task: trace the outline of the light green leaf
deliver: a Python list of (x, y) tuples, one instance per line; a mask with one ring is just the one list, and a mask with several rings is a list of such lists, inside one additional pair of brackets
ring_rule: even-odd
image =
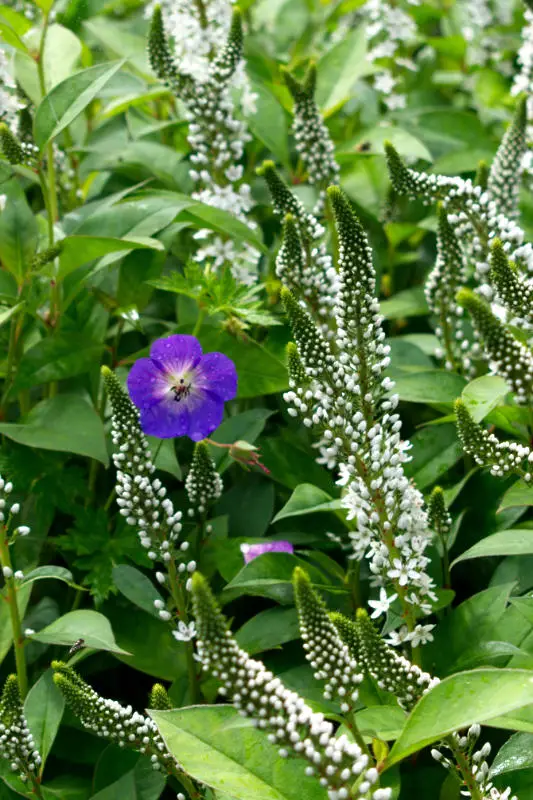
[(13, 316), (24, 307), (24, 303), (22, 302), (9, 308), (1, 309), (0, 312), (0, 327), (2, 326)]
[(129, 656), (128, 652), (118, 647), (109, 620), (101, 613), (88, 609), (82, 609), (69, 612), (62, 616), (40, 631), (32, 635), (32, 639), (49, 644), (57, 644), (70, 647), (78, 639), (83, 638), (86, 647)]
[(311, 484), (304, 483), (296, 487), (288, 501), (272, 520), (273, 523), (285, 518), (299, 516), (311, 513), (330, 511), (337, 511), (341, 509), (341, 502), (339, 498), (334, 499), (321, 489)]
[(162, 440), (155, 437), (148, 436), (147, 439), (149, 443), (152, 454), (152, 460), (156, 468), (168, 473), (178, 480), (182, 481), (182, 471), (177, 458), (173, 439)]
[(28, 415), (24, 423), (0, 423), (0, 432), (9, 438), (26, 446), (71, 453), (91, 457), (107, 466), (108, 460), (104, 429), (100, 417), (89, 402), (77, 395), (57, 395), (36, 405)]
[(396, 379), (396, 385), (392, 392), (399, 394), (401, 400), (409, 402), (430, 404), (453, 403), (456, 398), (460, 396), (465, 384), (465, 379), (457, 374), (442, 370), (429, 370), (422, 372), (402, 375)]
[(37, 108), (34, 120), (34, 134), (35, 144), (42, 150), (49, 140), (54, 138), (75, 120), (96, 96), (117, 71), (123, 66), (124, 61), (120, 61), (111, 65), (107, 63), (97, 65), (81, 71), (67, 78), (52, 89), (43, 99)]
[(521, 506), (533, 506), (533, 485), (521, 479), (520, 479), (511, 486), (504, 494), (497, 512), (501, 512), (509, 508)]
[(179, 215), (178, 220), (192, 220), (198, 227), (207, 228), (225, 235), (229, 238), (242, 242), (247, 242), (257, 250), (266, 253), (267, 249), (255, 231), (227, 211), (197, 201)]
[[(46, 92), (50, 92), (53, 87), (60, 83), (72, 73), (82, 53), (82, 45), (78, 37), (70, 30), (60, 24), (53, 24), (48, 27), (44, 51), (43, 64)], [(16, 74), (17, 81), (36, 106), (41, 101), (42, 96), (36, 60), (18, 51), (15, 58)], [(33, 53), (39, 50), (41, 32), (38, 27), (33, 27), (24, 37), (24, 42)]]
[(136, 568), (132, 566), (124, 564), (120, 564), (113, 567), (113, 580), (118, 590), (131, 602), (148, 613), (158, 618), (158, 611), (154, 605), (154, 601), (159, 601), (163, 602), (163, 598), (146, 575)]
[(349, 99), (351, 91), (357, 79), (373, 70), (372, 65), (366, 60), (366, 33), (363, 25), (359, 25), (353, 29), (337, 44), (332, 47), (317, 63), (317, 82), (316, 101), (327, 116), (339, 108)]
[(502, 402), (509, 391), (509, 387), (506, 381), (501, 376), (485, 375), (471, 381), (462, 391), (462, 399), (476, 422), (480, 422), (498, 405)]
[(30, 690), (24, 702), (24, 713), (36, 746), (42, 758), (42, 763), (39, 770), (41, 775), (61, 722), (65, 704), (63, 695), (54, 683), (52, 670), (48, 669), (39, 679)]
[(38, 227), (37, 222), (28, 204), (24, 192), (16, 181), (10, 181), (5, 190), (7, 198), (4, 210), (0, 214), (0, 260), (5, 268), (14, 276), (18, 284), (22, 282), (37, 248), (38, 236)]
[(391, 741), (396, 739), (400, 734), (404, 726), (406, 718), (406, 714), (398, 705), (385, 705), (383, 706), (372, 706), (364, 709), (356, 713), (355, 717), (358, 728), (361, 734), (367, 738), (378, 738), (384, 741)]
[(533, 530), (529, 529), (511, 529), (498, 532), (483, 539), (478, 542), (453, 561), (452, 566), (463, 561), (482, 557), (533, 554)]
[(469, 726), (474, 723), (482, 723), (493, 718), (523, 707), (533, 702), (533, 671), (486, 668), (467, 672), (460, 672), (445, 679), (420, 699), (408, 718), (402, 731), (391, 752), (387, 762), (388, 767), (397, 763), (413, 753), (455, 731)]
[(134, 250), (139, 249), (164, 250), (162, 243), (155, 239), (148, 237), (133, 237), (123, 238), (88, 236), (75, 236), (69, 236), (62, 240), (62, 251), (60, 257), (60, 266), (57, 279), (62, 280), (70, 273), (81, 266), (110, 253), (114, 253), (117, 259)]
[(380, 301), (380, 311), (386, 319), (393, 320), (416, 316), (428, 315), (429, 311), (423, 289), (418, 287), (410, 289), (402, 290), (389, 299)]
[(256, 112), (249, 117), (248, 123), (251, 131), (265, 145), (278, 161), (286, 166), (290, 164), (288, 141), (287, 117), (276, 96), (267, 82), (252, 81), (252, 89), (257, 94), (256, 107)]
[(168, 748), (193, 778), (238, 800), (322, 800), (324, 791), (317, 780), (305, 775), (305, 762), (294, 759), (280, 759), (276, 747), (269, 743), (264, 733), (255, 729), (250, 720), (244, 720), (234, 708), (226, 706), (202, 706), (163, 712), (158, 710), (150, 712)]

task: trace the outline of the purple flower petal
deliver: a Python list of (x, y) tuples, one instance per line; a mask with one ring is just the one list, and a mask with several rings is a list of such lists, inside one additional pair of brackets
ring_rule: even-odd
[(186, 405), (190, 415), (190, 421), (188, 435), (193, 441), (200, 441), (210, 435), (220, 424), (222, 420), (224, 406), (223, 401), (219, 396), (208, 391), (204, 391), (198, 394), (192, 394), (187, 398)]
[(167, 372), (177, 373), (190, 369), (198, 363), (202, 356), (202, 349), (200, 343), (195, 337), (189, 335), (179, 334), (169, 336), (155, 341), (152, 345), (150, 352), (150, 358), (154, 360)]
[(246, 564), (261, 555), (268, 553), (293, 553), (294, 551), (293, 545), (289, 542), (285, 540), (280, 540), (250, 545), (246, 544), (241, 544), (241, 550)]
[(207, 388), (225, 401), (233, 399), (237, 391), (237, 374), (234, 363), (225, 354), (214, 352), (203, 356), (196, 370), (196, 380), (198, 385)]
[(150, 358), (142, 358), (134, 363), (129, 373), (127, 381), (127, 386), (132, 402), (141, 410), (159, 403), (169, 390), (169, 384), (168, 379), (165, 375)]
[(187, 435), (189, 430), (190, 422), (190, 414), (185, 404), (176, 404), (172, 395), (168, 399), (141, 409), (141, 426), (144, 433), (148, 435), (152, 435), (160, 438), (172, 438)]

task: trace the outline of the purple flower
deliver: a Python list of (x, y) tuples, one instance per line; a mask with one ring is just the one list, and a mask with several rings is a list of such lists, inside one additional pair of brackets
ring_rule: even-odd
[(163, 438), (187, 436), (194, 441), (199, 441), (210, 435), (222, 422), (224, 402), (235, 397), (237, 389), (237, 375), (234, 363), (224, 354), (216, 352), (203, 354), (201, 346), (197, 339), (190, 335), (173, 335), (156, 340), (152, 345), (149, 358), (139, 359), (133, 366), (128, 376), (127, 386), (132, 401), (140, 411), (141, 425), (145, 434)]
[(245, 544), (241, 544), (241, 550), (244, 558), (245, 564), (247, 564), (254, 559), (266, 553), (293, 553), (294, 551), (293, 545), (289, 542), (284, 540), (274, 541), (251, 545)]

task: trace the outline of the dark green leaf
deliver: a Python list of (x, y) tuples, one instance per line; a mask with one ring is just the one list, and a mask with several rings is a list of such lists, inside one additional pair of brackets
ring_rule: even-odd
[(91, 404), (78, 395), (57, 395), (36, 405), (27, 417), (25, 423), (0, 423), (0, 433), (21, 444), (31, 447), (74, 453), (91, 457), (107, 466), (108, 458), (103, 423)]

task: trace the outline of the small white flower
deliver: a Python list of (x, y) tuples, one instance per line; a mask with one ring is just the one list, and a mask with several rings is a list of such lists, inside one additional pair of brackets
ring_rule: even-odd
[(422, 625), (418, 624), (415, 628), (410, 637), (412, 646), (416, 647), (427, 643), (433, 641), (434, 636), (430, 633), (434, 629), (435, 625), (430, 624), (426, 625)]
[(0, 194), (0, 212), (4, 211), (6, 205), (7, 199), (7, 195), (4, 194)]
[(385, 588), (381, 587), (379, 600), (369, 600), (368, 603), (374, 610), (370, 618), (377, 618), (383, 614), (387, 613), (391, 604), (392, 604), (398, 595), (395, 593), (388, 597)]
[(193, 620), (188, 624), (180, 620), (178, 624), (178, 629), (172, 632), (176, 640), (185, 642), (190, 641), (196, 636), (195, 622)]
[(26, 628), (24, 631), (24, 635), (25, 637), (29, 637), (35, 634), (35, 630), (31, 628)]

